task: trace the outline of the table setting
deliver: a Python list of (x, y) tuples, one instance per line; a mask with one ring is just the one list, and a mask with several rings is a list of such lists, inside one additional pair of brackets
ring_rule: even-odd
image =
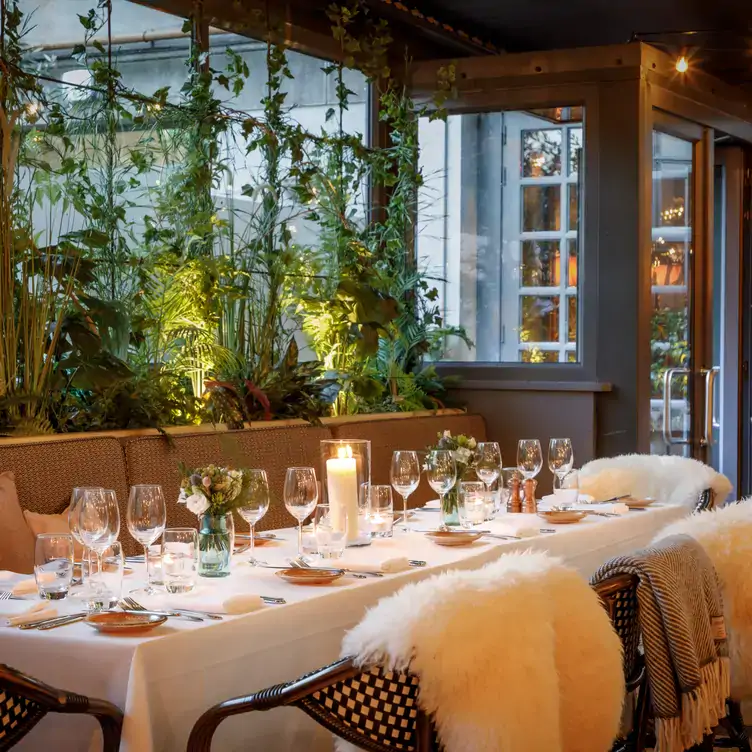
[[(451, 568), (478, 568), (507, 552), (539, 549), (561, 557), (588, 575), (610, 556), (649, 541), (655, 530), (685, 514), (683, 510), (649, 501), (633, 509), (622, 499), (596, 501), (578, 493), (570, 441), (553, 442), (548, 461), (558, 479), (554, 493), (539, 500), (529, 493), (543, 460), (535, 439), (521, 445), (517, 468), (504, 468), (498, 445), (444, 432), (422, 458), (418, 450), (394, 450), (388, 484), (372, 483), (369, 442), (322, 441), (320, 468), (288, 468), (281, 499), (298, 527), (257, 533), (255, 528), (272, 503), (264, 469), (184, 468), (179, 500), (165, 500), (160, 486), (132, 486), (124, 527), (143, 548), (143, 555), (122, 556), (117, 501), (104, 489), (75, 489), (69, 513), (70, 535), (37, 536), (34, 578), (0, 571), (0, 650), (16, 657), (17, 668), (72, 691), (108, 699), (126, 711), (121, 750), (183, 750), (189, 727), (210, 704), (303, 674), (337, 656), (342, 636), (379, 600), (407, 584)], [(291, 724), (252, 718), (254, 740), (265, 750), (290, 749), (303, 742), (315, 750), (328, 748), (328, 737), (298, 715)], [(197, 528), (166, 528), (166, 503), (184, 503), (197, 517)], [(79, 722), (67, 729), (63, 751), (89, 749), (92, 731)], [(36, 728), (21, 750), (38, 748), (61, 733), (56, 721)], [(424, 474), (439, 498), (416, 510), (407, 507)], [(248, 738), (247, 720), (245, 730), (230, 721), (220, 729), (217, 743), (232, 748), (235, 739)], [(233, 514), (249, 524), (243, 532), (236, 530)], [(81, 664), (81, 651), (97, 659)], [(557, 519), (562, 514), (577, 517), (572, 523)]]

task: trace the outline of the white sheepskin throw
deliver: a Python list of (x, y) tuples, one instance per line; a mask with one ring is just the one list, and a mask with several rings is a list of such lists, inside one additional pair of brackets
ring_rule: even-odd
[(704, 548), (712, 562), (720, 580), (724, 607), (724, 618), (727, 627), (731, 677), (731, 693), (734, 700), (752, 700), (752, 500), (746, 499), (740, 502), (688, 517), (669, 526), (660, 532), (655, 540), (677, 534), (691, 536)]
[(686, 506), (691, 509), (697, 502), (702, 491), (708, 488), (713, 488), (715, 505), (721, 505), (731, 491), (732, 485), (728, 478), (698, 460), (667, 455), (628, 454), (615, 457), (595, 460), (584, 465), (579, 472), (580, 492), (592, 495), (596, 499), (606, 499), (628, 494), (641, 498), (652, 497), (666, 503)]
[(407, 586), (394, 595), (380, 601), (344, 639), (342, 656), (353, 655), (360, 665), (379, 665), (390, 670), (409, 670), (419, 678), (421, 708), (433, 716), (444, 752), (606, 752), (618, 732), (624, 693), (621, 644), (598, 597), (577, 572), (544, 553), (508, 554), (479, 570), (451, 571)]

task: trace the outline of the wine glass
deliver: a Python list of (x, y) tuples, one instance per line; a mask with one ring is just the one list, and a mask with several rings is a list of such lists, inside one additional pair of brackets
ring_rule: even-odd
[(502, 465), (502, 458), (500, 448), (498, 442), (478, 442), (475, 452), (476, 474), (484, 484), (487, 497), (491, 486), (499, 477)]
[(153, 594), (159, 592), (148, 584), (149, 547), (159, 538), (166, 526), (166, 507), (161, 487), (157, 485), (133, 485), (130, 490), (127, 508), (127, 526), (132, 537), (144, 547), (146, 579), (147, 584), (143, 591), (146, 594)]
[(457, 468), (453, 452), (449, 450), (431, 450), (428, 455), (426, 465), (428, 482), (431, 487), (439, 496), (442, 519), (441, 529), (447, 529), (447, 521), (448, 517), (444, 507), (444, 497), (455, 485), (457, 478)]
[(255, 558), (254, 540), (255, 536), (255, 525), (266, 513), (270, 505), (268, 478), (265, 469), (253, 469), (246, 472), (249, 476), (249, 486), (246, 498), (242, 506), (238, 508), (239, 515), (250, 525), (250, 562), (253, 566), (258, 563)]
[(74, 539), (83, 549), (81, 565), (81, 588), (76, 588), (75, 597), (80, 597), (84, 598), (88, 595), (89, 589), (86, 583), (88, 575), (86, 573), (87, 567), (85, 566), (88, 562), (90, 568), (90, 552), (81, 536), (79, 526), (79, 518), (82, 499), (85, 491), (90, 489), (87, 487), (74, 487), (71, 494), (71, 499), (68, 510), (68, 524), (70, 532)]
[(77, 522), (78, 532), (85, 545), (95, 553), (97, 560), (97, 570), (99, 574), (100, 585), (104, 585), (100, 575), (103, 570), (102, 555), (114, 540), (112, 530), (115, 525), (119, 532), (119, 521), (111, 517), (111, 499), (105, 495), (105, 490), (101, 488), (87, 488), (83, 492), (78, 511)]
[(522, 439), (518, 441), (517, 460), (517, 467), (525, 480), (534, 479), (539, 473), (543, 465), (542, 452), (540, 443), (538, 439)]
[(390, 471), (391, 484), (395, 491), (403, 499), (403, 516), (404, 530), (408, 532), (407, 498), (418, 488), (420, 480), (420, 467), (417, 452), (413, 451), (398, 450), (393, 452)]
[(562, 487), (562, 482), (565, 476), (571, 471), (574, 461), (571, 440), (567, 438), (552, 438), (549, 443), (548, 458), (548, 466), (554, 477), (554, 489)]
[(303, 556), (302, 537), (302, 528), (303, 522), (314, 510), (318, 500), (318, 486), (315, 469), (311, 467), (292, 467), (287, 469), (283, 492), (284, 504), (289, 513), (298, 520), (298, 555)]

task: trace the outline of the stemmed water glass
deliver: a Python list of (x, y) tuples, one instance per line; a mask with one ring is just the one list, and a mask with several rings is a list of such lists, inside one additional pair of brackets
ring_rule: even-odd
[(83, 491), (77, 516), (77, 523), (78, 533), (85, 545), (95, 553), (97, 560), (97, 570), (99, 574), (99, 586), (103, 588), (103, 582), (101, 576), (103, 569), (102, 557), (104, 552), (116, 538), (119, 531), (119, 516), (116, 501), (112, 510), (112, 496), (106, 494), (103, 488), (88, 488)]
[(284, 503), (287, 510), (298, 522), (298, 555), (303, 556), (302, 535), (302, 528), (303, 522), (315, 509), (318, 499), (318, 486), (315, 469), (311, 467), (292, 467), (287, 469), (283, 492)]
[(498, 442), (479, 442), (476, 447), (475, 454), (475, 460), (476, 474), (483, 483), (485, 487), (486, 495), (490, 491), (490, 487), (499, 477), (502, 465), (502, 458), (500, 448)]
[(128, 529), (133, 538), (144, 547), (146, 579), (147, 584), (143, 592), (150, 595), (159, 592), (148, 583), (149, 561), (149, 548), (162, 534), (166, 525), (166, 507), (161, 487), (157, 485), (133, 485), (130, 490), (127, 508), (127, 523)]
[(81, 505), (85, 491), (91, 489), (84, 487), (74, 487), (71, 494), (71, 499), (68, 510), (68, 524), (71, 534), (76, 542), (83, 548), (81, 567), (81, 583), (82, 587), (76, 591), (75, 596), (83, 598), (87, 596), (91, 588), (87, 585), (86, 564), (89, 566), (89, 572), (91, 572), (90, 552), (86, 544), (81, 535), (79, 527), (79, 518)]
[(428, 455), (426, 465), (428, 482), (431, 487), (439, 496), (442, 523), (440, 529), (447, 529), (447, 521), (448, 517), (444, 505), (444, 497), (455, 485), (457, 478), (457, 468), (453, 452), (449, 450), (431, 450)]
[(518, 441), (517, 460), (517, 466), (524, 479), (528, 480), (533, 479), (537, 476), (542, 468), (543, 464), (542, 452), (540, 443), (538, 439), (522, 439)]
[(548, 466), (555, 478), (554, 488), (563, 488), (563, 479), (572, 469), (574, 461), (571, 440), (567, 438), (552, 438), (549, 443), (548, 458)]
[(265, 469), (253, 469), (248, 471), (249, 485), (246, 498), (242, 506), (238, 508), (238, 513), (250, 526), (250, 562), (253, 566), (258, 563), (255, 558), (255, 524), (266, 514), (270, 503), (268, 479)]
[(390, 471), (391, 484), (395, 491), (403, 499), (403, 516), (404, 530), (408, 532), (407, 498), (418, 488), (420, 480), (420, 467), (417, 452), (413, 451), (398, 450), (393, 452)]

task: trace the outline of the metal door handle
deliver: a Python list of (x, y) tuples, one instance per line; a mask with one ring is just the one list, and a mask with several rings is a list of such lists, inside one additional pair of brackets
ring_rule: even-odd
[(691, 439), (678, 439), (673, 437), (670, 426), (671, 418), (671, 386), (673, 378), (677, 375), (690, 375), (691, 371), (685, 368), (669, 368), (664, 373), (663, 396), (663, 436), (664, 440), (667, 445), (687, 445), (691, 443)]
[(715, 366), (705, 372), (705, 432), (703, 444), (709, 446), (713, 444), (713, 438), (715, 395), (715, 385), (716, 379), (720, 372), (720, 367)]

